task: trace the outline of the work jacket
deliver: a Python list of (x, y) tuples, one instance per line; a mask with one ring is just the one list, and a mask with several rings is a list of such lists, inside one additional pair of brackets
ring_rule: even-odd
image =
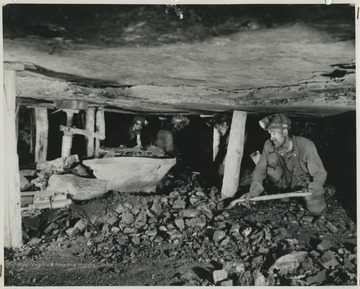
[(317, 183), (322, 188), (327, 177), (327, 173), (319, 156), (313, 142), (305, 138), (295, 136), (292, 138), (293, 144), (293, 149), (287, 153), (283, 148), (275, 148), (270, 140), (267, 140), (264, 145), (263, 151), (259, 161), (257, 164), (252, 177), (252, 187), (262, 188), (263, 181), (267, 178), (279, 189), (298, 189), (307, 187), (310, 182)]
[(137, 146), (137, 136), (140, 135), (141, 135), (141, 130), (133, 130), (133, 125), (128, 129), (127, 141), (126, 145), (129, 147), (133, 147)]
[(174, 141), (175, 136), (174, 129), (172, 125), (168, 125), (161, 129), (157, 132), (155, 140), (154, 145), (164, 150), (165, 153), (169, 155), (174, 155), (176, 150), (175, 148)]
[(220, 165), (225, 165), (226, 156), (227, 152), (227, 149), (229, 141), (229, 133), (230, 129), (229, 129), (224, 136), (220, 136), (220, 141), (218, 147), (218, 152), (215, 158), (214, 162), (216, 167), (217, 167)]

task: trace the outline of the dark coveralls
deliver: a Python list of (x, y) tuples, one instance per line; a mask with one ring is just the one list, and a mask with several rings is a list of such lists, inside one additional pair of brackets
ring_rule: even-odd
[(326, 207), (323, 187), (327, 174), (313, 142), (305, 138), (293, 136), (293, 148), (290, 152), (286, 152), (281, 148), (275, 148), (269, 139), (265, 142), (263, 151), (259, 161), (253, 173), (250, 192), (254, 191), (259, 195), (263, 190), (262, 184), (266, 178), (274, 184), (280, 191), (285, 190), (300, 190), (303, 188), (310, 188), (313, 192), (312, 196), (305, 197), (306, 206), (311, 213), (321, 213)]
[(219, 149), (214, 161), (214, 164), (217, 171), (220, 176), (223, 176), (224, 174), (225, 162), (225, 158), (227, 153), (228, 141), (229, 143), (229, 138), (230, 132), (229, 134), (230, 128), (226, 133), (225, 135), (220, 137)]
[(128, 131), (127, 138), (127, 144), (126, 142), (127, 147), (133, 147), (137, 146), (137, 136), (142, 134), (140, 130), (134, 130), (132, 125)]

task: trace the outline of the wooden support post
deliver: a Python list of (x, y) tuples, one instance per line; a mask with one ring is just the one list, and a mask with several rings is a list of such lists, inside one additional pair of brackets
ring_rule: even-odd
[(3, 184), (4, 192), (0, 195), (4, 195), (4, 202), (2, 202), (4, 210), (4, 246), (15, 248), (22, 246), (22, 235), (21, 212), (20, 178), (19, 173), (19, 163), (17, 151), (16, 120), (16, 71), (22, 68), (18, 65), (12, 68), (10, 64), (5, 66), (4, 77), (3, 118), (3, 122), (2, 133), (3, 137), (1, 142), (1, 150), (3, 158), (1, 162), (3, 179), (1, 183)]
[(29, 153), (31, 154), (35, 154), (35, 147), (36, 137), (35, 139), (36, 133), (35, 114), (35, 110), (34, 108), (30, 108), (29, 116), (30, 122), (30, 148)]
[(17, 103), (16, 105), (16, 109), (15, 111), (16, 117), (15, 121), (16, 133), (15, 131), (16, 137), (16, 143), (18, 143), (19, 129), (19, 111), (20, 107)]
[(245, 137), (245, 128), (247, 113), (240, 111), (234, 111), (232, 121), (226, 158), (223, 182), (221, 194), (222, 199), (233, 197), (237, 191), (239, 183), (240, 171), (240, 167), (243, 154), (244, 141)]
[(218, 154), (220, 141), (221, 136), (217, 129), (215, 128), (214, 127), (213, 136), (213, 161), (215, 161), (217, 154)]
[[(101, 134), (105, 135), (105, 116), (103, 107), (99, 107), (96, 112), (96, 132)], [(100, 140), (97, 137), (95, 140), (95, 157), (99, 157)]]
[(36, 163), (46, 161), (47, 159), (48, 137), (48, 132), (49, 128), (48, 121), (48, 117), (47, 108), (41, 107), (36, 107), (35, 110), (36, 135), (35, 142), (35, 161)]
[[(62, 149), (61, 156), (63, 157), (70, 156), (71, 153), (72, 143), (73, 136), (71, 132), (65, 131), (62, 139)], [(65, 114), (66, 112), (67, 122), (67, 126), (72, 126), (73, 121), (73, 117), (76, 112), (78, 112), (77, 110), (69, 109), (64, 109)]]
[[(86, 130), (93, 132), (95, 131), (95, 108), (87, 108), (86, 110), (85, 129)], [(94, 142), (94, 138), (85, 136), (86, 143), (87, 147), (87, 157), (93, 157), (94, 155), (95, 147)]]

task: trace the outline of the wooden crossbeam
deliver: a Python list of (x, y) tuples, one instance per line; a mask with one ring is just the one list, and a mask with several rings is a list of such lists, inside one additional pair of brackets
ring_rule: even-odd
[(102, 140), (106, 137), (104, 135), (96, 132), (90, 131), (89, 131), (82, 129), (72, 127), (64, 126), (60, 125), (60, 131), (67, 132), (73, 134), (78, 134), (86, 136), (90, 138), (97, 138)]

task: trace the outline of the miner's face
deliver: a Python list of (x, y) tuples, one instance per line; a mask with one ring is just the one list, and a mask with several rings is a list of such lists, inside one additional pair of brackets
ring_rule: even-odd
[(134, 126), (134, 130), (141, 130), (142, 128), (142, 123), (139, 121), (135, 123)]
[(269, 129), (268, 131), (270, 135), (270, 139), (275, 147), (277, 148), (283, 145), (285, 141), (287, 133), (287, 130), (285, 129), (276, 128), (272, 129)]
[(184, 127), (184, 125), (180, 123), (179, 124), (175, 124), (174, 127), (175, 130), (177, 131), (181, 131)]
[(215, 128), (221, 136), (224, 136), (228, 130), (229, 128), (228, 124), (225, 122), (221, 123), (223, 124), (215, 124)]

